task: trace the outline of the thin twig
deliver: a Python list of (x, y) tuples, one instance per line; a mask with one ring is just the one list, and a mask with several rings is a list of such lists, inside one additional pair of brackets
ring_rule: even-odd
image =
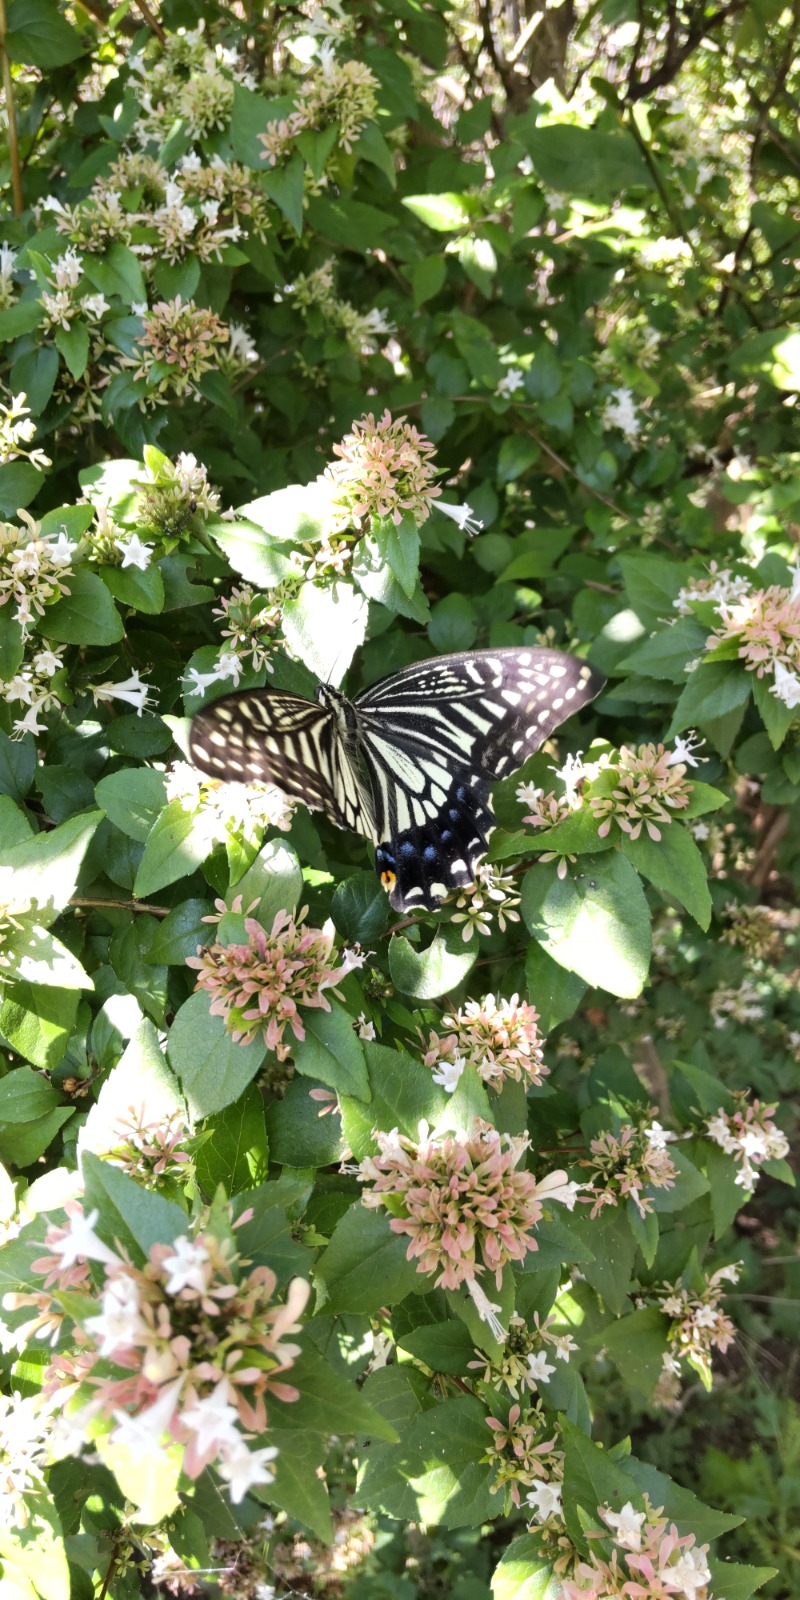
[(5, 0), (0, 0), (0, 68), (6, 104), (8, 148), (11, 173), (13, 201), (15, 216), (21, 216), (25, 209), (22, 188), (21, 171), (13, 80), (10, 61), (6, 47), (7, 21)]
[(134, 0), (135, 5), (142, 15), (147, 24), (151, 29), (163, 45), (166, 41), (167, 35), (161, 24), (155, 16), (146, 0)]
[(71, 907), (83, 909), (118, 909), (141, 913), (146, 913), (161, 917), (167, 917), (172, 908), (144, 902), (110, 898), (91, 898), (75, 896), (68, 903)]

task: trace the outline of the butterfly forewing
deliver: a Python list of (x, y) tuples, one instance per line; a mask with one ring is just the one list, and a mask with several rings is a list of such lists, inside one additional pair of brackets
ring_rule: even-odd
[(374, 838), (371, 800), (341, 740), (334, 715), (328, 708), (289, 693), (257, 690), (226, 695), (204, 708), (192, 721), (190, 741), (191, 758), (198, 767), (212, 777), (229, 782), (260, 782), (274, 785), (290, 797), (302, 801), (308, 808), (322, 810), (337, 825)]
[(370, 777), (375, 807), (378, 869), (396, 909), (436, 905), (453, 889), (474, 880), (476, 864), (486, 847), (492, 828), (490, 784), (520, 767), (564, 720), (597, 693), (603, 680), (584, 663), (559, 651), (531, 648), (462, 653), (415, 665), (372, 687), (356, 701), (362, 755)]

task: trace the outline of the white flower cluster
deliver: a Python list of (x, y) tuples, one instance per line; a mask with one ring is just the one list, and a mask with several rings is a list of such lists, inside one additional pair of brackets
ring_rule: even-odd
[(765, 1012), (758, 989), (753, 980), (745, 977), (737, 987), (720, 985), (711, 993), (710, 1010), (714, 1025), (718, 1029), (725, 1027), (730, 1019), (741, 1024), (758, 1021), (764, 1018)]
[(16, 287), (14, 283), (14, 274), (16, 267), (16, 251), (4, 240), (0, 245), (0, 310), (6, 309), (16, 299)]
[(38, 446), (31, 449), (26, 448), (36, 434), (36, 425), (30, 415), (26, 394), (22, 392), (12, 397), (9, 405), (0, 402), (0, 465), (21, 458), (28, 460), (35, 468), (44, 469), (51, 465), (51, 459)]
[(632, 392), (628, 388), (620, 387), (615, 389), (606, 401), (602, 417), (602, 424), (605, 429), (618, 428), (629, 443), (635, 443), (642, 429), (642, 421), (634, 403)]
[(51, 686), (51, 680), (63, 667), (63, 650), (44, 644), (24, 663), (13, 676), (0, 685), (0, 695), (7, 704), (26, 706), (25, 713), (14, 722), (12, 737), (18, 739), (29, 733), (37, 734), (43, 730), (38, 720), (38, 716), (58, 703), (58, 698)]
[(98, 322), (109, 308), (109, 304), (102, 293), (96, 292), (85, 294), (78, 293), (83, 276), (83, 259), (71, 245), (50, 267), (49, 278), (50, 288), (42, 291), (40, 298), (45, 312), (44, 327), (69, 331), (74, 319), (81, 318)]
[(42, 537), (40, 524), (23, 508), (17, 513), (23, 526), (0, 522), (0, 606), (10, 602), (15, 605), (14, 616), (26, 638), (36, 618), (43, 616), (46, 605), (70, 593), (68, 581), (77, 547), (63, 528), (58, 534)]
[(708, 1121), (706, 1128), (707, 1135), (726, 1153), (732, 1155), (739, 1168), (735, 1181), (749, 1195), (753, 1193), (758, 1181), (758, 1168), (768, 1161), (786, 1158), (790, 1147), (787, 1138), (773, 1123), (770, 1114), (774, 1107), (764, 1107), (755, 1102), (743, 1112), (731, 1116), (721, 1111)]
[(23, 1397), (16, 1393), (10, 1395), (0, 1395), (0, 1528), (27, 1528), (30, 1517), (30, 1505), (25, 1497), (44, 1488), (43, 1470), (48, 1460), (48, 1448), (52, 1419), (39, 1396)]
[(187, 763), (179, 761), (173, 765), (167, 776), (166, 797), (169, 802), (177, 800), (185, 812), (194, 813), (206, 830), (211, 843), (222, 843), (230, 833), (239, 833), (251, 839), (269, 826), (288, 832), (296, 804), (273, 785), (213, 782), (205, 779)]

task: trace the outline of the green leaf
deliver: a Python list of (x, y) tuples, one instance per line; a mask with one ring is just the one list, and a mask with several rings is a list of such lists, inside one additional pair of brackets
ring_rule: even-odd
[(442, 652), (455, 652), (469, 649), (475, 642), (479, 631), (475, 609), (472, 603), (465, 595), (454, 593), (446, 596), (434, 607), (428, 627), (429, 637), (436, 650)]
[(358, 1160), (374, 1148), (373, 1129), (378, 1128), (388, 1132), (395, 1127), (408, 1136), (416, 1139), (419, 1121), (424, 1119), (432, 1126), (438, 1126), (450, 1101), (443, 1090), (433, 1082), (430, 1070), (414, 1057), (372, 1042), (366, 1042), (365, 1050), (372, 1096), (369, 1105), (345, 1098), (342, 1102), (343, 1132)]
[(140, 1264), (146, 1260), (153, 1245), (157, 1243), (170, 1244), (179, 1236), (189, 1231), (188, 1218), (181, 1208), (155, 1191), (144, 1188), (115, 1166), (86, 1151), (81, 1159), (87, 1211), (96, 1206), (99, 1212), (98, 1233), (112, 1246), (119, 1245), (132, 1252), (135, 1261)]
[(647, 1307), (632, 1312), (603, 1327), (593, 1341), (597, 1347), (605, 1350), (614, 1362), (626, 1386), (649, 1402), (663, 1371), (662, 1358), (667, 1349), (667, 1334), (669, 1319), (655, 1307)]
[(361, 872), (347, 878), (337, 885), (332, 897), (331, 912), (337, 930), (349, 946), (356, 942), (367, 948), (384, 933), (388, 923), (389, 913), (389, 903), (385, 892), (373, 873)]
[(6, 985), (0, 1009), (0, 1034), (21, 1056), (44, 1070), (51, 1070), (59, 1064), (65, 1052), (77, 1011), (78, 991), (39, 986), (20, 981)]
[(622, 1209), (608, 1207), (592, 1220), (583, 1211), (570, 1217), (570, 1228), (593, 1253), (593, 1261), (582, 1264), (581, 1271), (610, 1310), (618, 1316), (630, 1309), (629, 1294), (636, 1244), (631, 1233), (626, 1213)]
[(275, 1480), (268, 1487), (269, 1500), (308, 1529), (316, 1538), (331, 1545), (334, 1536), (327, 1485), (320, 1473), (325, 1453), (323, 1445), (312, 1435), (299, 1433), (296, 1429), (273, 1428), (271, 1421), (268, 1436), (269, 1444), (278, 1447), (279, 1454), (272, 1465)]
[(106, 250), (102, 258), (93, 253), (87, 253), (84, 258), (84, 271), (94, 286), (109, 297), (116, 296), (128, 306), (147, 302), (147, 291), (138, 258), (125, 244), (115, 240)]
[(185, 812), (178, 798), (167, 804), (149, 831), (134, 885), (134, 893), (137, 898), (145, 898), (179, 879), (191, 875), (210, 853), (215, 842), (211, 823), (201, 813)]
[(292, 1367), (292, 1386), (299, 1390), (299, 1399), (289, 1402), (275, 1401), (275, 1417), (310, 1431), (348, 1436), (363, 1434), (392, 1443), (397, 1442), (398, 1435), (393, 1425), (382, 1416), (351, 1383), (342, 1381), (341, 1372), (330, 1365), (319, 1351), (307, 1345)]
[(37, 834), (0, 852), (0, 864), (13, 870), (14, 891), (22, 898), (29, 898), (36, 903), (38, 922), (46, 926), (64, 909), (75, 892), (82, 863), (95, 831), (103, 817), (102, 811), (94, 810), (71, 818), (50, 831)]
[(709, 631), (694, 616), (680, 617), (670, 626), (656, 632), (619, 663), (620, 669), (630, 673), (664, 679), (682, 686), (686, 683), (685, 665), (699, 656), (704, 650)]
[(159, 923), (145, 958), (150, 962), (163, 965), (183, 966), (187, 957), (196, 955), (198, 947), (213, 941), (215, 934), (214, 926), (203, 920), (214, 912), (211, 901), (194, 898), (182, 902), (171, 910), (166, 918)]
[(389, 964), (392, 981), (399, 990), (418, 999), (431, 999), (446, 994), (465, 978), (477, 959), (478, 953), (472, 942), (465, 943), (461, 937), (458, 927), (450, 927), (437, 934), (430, 946), (421, 951), (403, 935), (395, 935), (389, 943)]
[(561, 1582), (554, 1573), (551, 1563), (540, 1552), (540, 1541), (534, 1536), (526, 1534), (513, 1540), (506, 1549), (492, 1576), (492, 1588), (493, 1600), (557, 1600), (562, 1590)]
[(424, 257), (411, 263), (404, 269), (411, 282), (414, 304), (417, 309), (440, 292), (446, 280), (447, 272), (446, 260), (443, 255), (438, 254)]
[(528, 944), (525, 961), (526, 987), (527, 997), (539, 1013), (539, 1024), (541, 1031), (545, 1035), (572, 1015), (580, 1004), (586, 992), (586, 983), (574, 973), (567, 970), (554, 961), (542, 945), (534, 940)]
[(405, 515), (397, 526), (389, 519), (384, 519), (376, 529), (374, 535), (382, 559), (409, 599), (414, 594), (418, 579), (420, 540), (419, 531), (412, 517)]
[(47, 1080), (28, 1067), (18, 1067), (9, 1072), (0, 1082), (0, 1123), (7, 1124), (26, 1123), (44, 1115), (59, 1104), (59, 1095)]
[(322, 1082), (339, 1094), (352, 1096), (365, 1101), (371, 1098), (362, 1042), (355, 1031), (352, 1018), (340, 1003), (333, 999), (328, 1010), (303, 1008), (302, 1022), (306, 1038), (292, 1040), (292, 1055), (297, 1071)]
[(546, 127), (533, 129), (525, 138), (524, 142), (533, 160), (535, 172), (546, 185), (562, 193), (616, 199), (622, 191), (632, 186), (651, 189), (654, 181), (632, 136), (624, 131), (604, 132), (567, 123), (554, 123)]
[(26, 934), (20, 934), (14, 939), (15, 977), (35, 985), (55, 986), (64, 989), (92, 989), (94, 984), (75, 955), (58, 939), (41, 927), (34, 927)]
[(258, 916), (264, 926), (269, 927), (278, 911), (284, 909), (292, 911), (297, 907), (303, 890), (303, 876), (297, 855), (293, 847), (283, 840), (273, 839), (266, 842), (249, 868), (236, 884), (235, 890), (245, 908), (254, 901), (258, 900)]
[(19, 460), (0, 465), (0, 514), (7, 516), (15, 516), (18, 509), (27, 507), (37, 494), (44, 479), (44, 473), (28, 462)]
[(52, 1597), (68, 1597), (72, 1594), (71, 1571), (67, 1558), (61, 1525), (55, 1506), (46, 1488), (32, 1486), (25, 1490), (26, 1525), (4, 1526), (0, 1529), (0, 1565), (3, 1577), (3, 1593), (6, 1600), (48, 1600)]
[(633, 609), (646, 628), (655, 628), (674, 615), (673, 604), (684, 581), (684, 574), (680, 564), (653, 553), (636, 551), (623, 553), (618, 557), (627, 595)]
[(89, 351), (89, 330), (84, 322), (73, 322), (69, 328), (57, 327), (55, 334), (55, 342), (58, 349), (63, 356), (72, 377), (77, 381), (82, 377), (88, 363)]
[(288, 1084), (282, 1100), (272, 1099), (266, 1109), (266, 1126), (271, 1158), (278, 1165), (300, 1167), (324, 1167), (338, 1163), (342, 1159), (343, 1143), (339, 1118), (334, 1115), (322, 1116), (319, 1104), (311, 1098), (308, 1080), (297, 1078)]
[(162, 611), (164, 604), (164, 583), (158, 565), (152, 564), (142, 570), (133, 565), (127, 568), (117, 567), (105, 567), (103, 573), (103, 580), (116, 600), (144, 614), (157, 615)]
[(564, 1469), (564, 1509), (568, 1532), (581, 1551), (587, 1548), (583, 1528), (578, 1512), (579, 1507), (595, 1525), (597, 1521), (598, 1506), (606, 1505), (618, 1513), (628, 1501), (632, 1501), (636, 1509), (643, 1509), (643, 1502), (630, 1475), (609, 1457), (609, 1453), (565, 1419), (562, 1423), (562, 1438), (565, 1450)]
[(85, 47), (77, 31), (67, 22), (55, 0), (12, 0), (7, 9), (7, 31), (5, 37), (5, 48), (11, 61), (44, 69), (58, 68), (85, 54)]
[(79, 1134), (78, 1149), (81, 1158), (86, 1151), (105, 1157), (125, 1142), (127, 1129), (139, 1110), (144, 1109), (146, 1122), (167, 1126), (176, 1112), (185, 1118), (185, 1109), (177, 1080), (167, 1064), (160, 1046), (156, 1029), (151, 1020), (143, 1019), (136, 1028), (117, 1064), (108, 1074)]
[(11, 739), (9, 735), (0, 730), (0, 794), (8, 796), (18, 802), (22, 802), (32, 786), (37, 766), (36, 742), (31, 735), (26, 735), (20, 740)]
[(284, 165), (275, 167), (263, 173), (262, 184), (265, 191), (274, 201), (298, 237), (302, 234), (304, 218), (305, 163), (301, 154), (296, 149)]
[(431, 229), (438, 232), (454, 232), (469, 224), (471, 219), (471, 207), (467, 196), (455, 193), (445, 193), (411, 195), (403, 197), (402, 204)]
[(415, 1264), (405, 1259), (410, 1240), (391, 1231), (388, 1217), (381, 1212), (366, 1209), (359, 1200), (348, 1210), (337, 1224), (330, 1243), (317, 1262), (315, 1274), (319, 1297), (317, 1309), (330, 1314), (373, 1315), (385, 1304), (395, 1305), (412, 1292), (420, 1292), (427, 1285), (432, 1287), (432, 1279), (418, 1273)]
[(696, 727), (707, 728), (709, 724), (734, 712), (743, 710), (749, 700), (754, 676), (736, 663), (720, 661), (701, 662), (689, 677), (677, 704), (668, 735), (670, 739), (683, 730)]
[[(236, 515), (261, 531), (261, 542), (276, 541), (280, 543), (296, 543), (319, 542), (333, 527), (332, 484), (324, 478), (320, 477), (307, 484), (291, 484), (239, 507)], [(239, 531), (241, 523), (213, 524), (214, 537), (221, 543), (224, 539), (225, 531)]]
[(623, 997), (639, 995), (647, 977), (651, 945), (650, 914), (638, 876), (624, 857), (612, 852), (585, 860), (585, 872), (558, 879), (554, 865), (537, 867), (527, 874), (522, 884), (521, 907), (528, 929), (556, 962), (591, 983)]
[(141, 843), (145, 842), (165, 803), (166, 776), (149, 768), (140, 767), (122, 770), (101, 779), (95, 787), (95, 795), (98, 805), (102, 806), (111, 822), (127, 836)]
[(476, 1527), (496, 1513), (496, 1498), (489, 1492), (494, 1473), (483, 1459), (488, 1445), (484, 1408), (474, 1397), (460, 1397), (442, 1402), (414, 1417), (403, 1431), (401, 1446), (380, 1453), (374, 1462), (368, 1459), (356, 1492), (359, 1503), (386, 1513), (396, 1520), (414, 1520), (447, 1528)]
[(125, 634), (122, 619), (106, 586), (98, 576), (83, 567), (72, 573), (69, 580), (70, 594), (47, 608), (45, 615), (39, 622), (39, 629), (49, 640), (70, 644), (103, 646), (118, 642)]
[(773, 693), (771, 680), (765, 677), (760, 679), (753, 673), (753, 691), (756, 707), (763, 722), (773, 749), (780, 749), (790, 730), (797, 720), (797, 708), (790, 708)]
[(169, 1032), (167, 1047), (170, 1062), (179, 1078), (191, 1112), (194, 1116), (205, 1117), (223, 1109), (237, 1100), (262, 1066), (267, 1054), (263, 1041), (259, 1038), (246, 1045), (233, 1041), (221, 1017), (210, 1015), (208, 996), (196, 992), (179, 1008)]
[(366, 635), (368, 609), (365, 597), (343, 580), (335, 580), (328, 589), (322, 589), (312, 583), (304, 583), (295, 596), (284, 605), (282, 620), (283, 633), (290, 650), (299, 657), (320, 680), (336, 686), (340, 683), (357, 649), (363, 642)]
[(703, 929), (708, 929), (712, 911), (712, 903), (707, 881), (707, 868), (703, 857), (692, 835), (677, 820), (661, 827), (661, 841), (653, 841), (644, 829), (636, 841), (624, 834), (622, 841), (623, 853), (638, 872), (665, 894), (671, 896), (686, 908)]
[(256, 1187), (266, 1180), (269, 1161), (269, 1151), (266, 1134), (263, 1098), (252, 1082), (234, 1104), (208, 1118), (204, 1127), (206, 1137), (197, 1150), (195, 1165), (198, 1182), (208, 1196), (213, 1195), (218, 1184), (222, 1184), (227, 1195), (231, 1196)]

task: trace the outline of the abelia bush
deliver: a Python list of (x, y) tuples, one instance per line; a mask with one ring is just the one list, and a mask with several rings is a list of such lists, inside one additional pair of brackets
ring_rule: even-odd
[[(800, 1044), (797, 884), (800, 871), (800, 602), (795, 415), (800, 379), (794, 223), (798, 21), (765, 1), (683, 13), (663, 4), (528, 8), (394, 1), (257, 8), (174, 0), (116, 9), (19, 0), (0, 10), (7, 174), (0, 251), (0, 1587), (23, 1600), (124, 1600), (154, 1593), (542, 1600), (789, 1599), (796, 1593), (798, 1411), (791, 1394), (797, 1219), (791, 1191)], [(409, 664), (470, 649), (542, 646), (589, 661), (605, 689), (492, 794), (496, 827), (475, 879), (434, 910), (395, 914), (374, 870), (374, 848), (270, 783), (220, 782), (190, 764), (190, 719), (223, 695), (257, 689), (314, 698), (320, 681), (352, 696)]]

